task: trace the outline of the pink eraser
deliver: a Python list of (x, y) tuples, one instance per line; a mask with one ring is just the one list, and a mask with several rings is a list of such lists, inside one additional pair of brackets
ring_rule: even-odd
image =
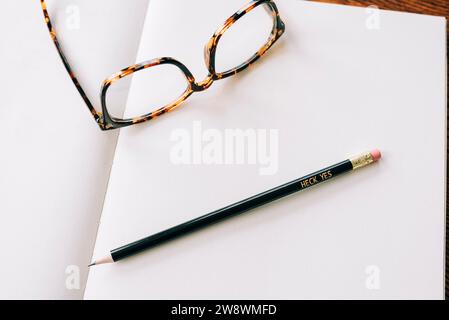
[(374, 160), (374, 161), (378, 161), (381, 157), (381, 153), (378, 149), (374, 149), (376, 150), (373, 150), (370, 152)]

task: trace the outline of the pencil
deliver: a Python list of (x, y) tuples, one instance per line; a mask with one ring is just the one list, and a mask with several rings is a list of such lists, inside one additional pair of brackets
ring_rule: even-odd
[(356, 157), (350, 158), (341, 162), (295, 180), (225, 207), (168, 229), (110, 251), (110, 253), (101, 258), (94, 260), (89, 266), (97, 265), (116, 262), (161, 244), (198, 230), (226, 219), (243, 213), (255, 208), (274, 201), (294, 193), (311, 187), (332, 179), (340, 175), (366, 166), (378, 161), (381, 157), (380, 150), (374, 150)]

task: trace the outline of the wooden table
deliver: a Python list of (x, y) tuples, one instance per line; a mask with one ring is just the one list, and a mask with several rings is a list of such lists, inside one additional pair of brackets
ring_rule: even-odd
[[(364, 6), (375, 5), (382, 9), (401, 11), (433, 15), (444, 16), (449, 20), (449, 0), (371, 0), (367, 1), (361, 0), (315, 0), (313, 1), (358, 6)], [(447, 236), (446, 239), (446, 266), (445, 285), (446, 299), (449, 299), (449, 278), (448, 273), (449, 267), (448, 250), (449, 244)], [(448, 209), (449, 207), (449, 180), (447, 177), (446, 212), (446, 231), (449, 231), (449, 213)], [(449, 23), (448, 25), (448, 35), (449, 33)], [(448, 139), (449, 137), (449, 129), (448, 131)], [(448, 94), (449, 92), (449, 85), (448, 87)], [(448, 153), (449, 155), (449, 148)]]

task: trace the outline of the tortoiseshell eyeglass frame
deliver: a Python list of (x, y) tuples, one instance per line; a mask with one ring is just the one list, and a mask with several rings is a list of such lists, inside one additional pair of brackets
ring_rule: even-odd
[[(225, 21), (224, 25), (216, 31), (205, 47), (205, 60), (209, 75), (202, 82), (197, 82), (192, 74), (185, 65), (173, 58), (167, 57), (159, 58), (136, 64), (122, 70), (103, 81), (101, 92), (101, 112), (96, 110), (80, 84), (63, 52), (56, 35), (56, 33), (49, 16), (45, 0), (40, 0), (42, 9), (49, 32), (63, 63), (73, 82), (94, 118), (97, 123), (102, 130), (111, 130), (129, 126), (135, 124), (143, 123), (175, 109), (179, 106), (191, 95), (195, 92), (203, 91), (209, 88), (215, 80), (223, 79), (236, 74), (246, 69), (268, 51), (271, 47), (282, 35), (285, 31), (285, 25), (280, 17), (278, 9), (273, 0), (253, 0)], [(170, 64), (179, 68), (183, 73), (187, 79), (188, 85), (184, 93), (175, 101), (165, 106), (145, 115), (129, 119), (121, 119), (111, 116), (106, 107), (106, 95), (109, 88), (113, 83), (135, 72), (159, 65)], [(273, 28), (266, 44), (257, 52), (245, 62), (238, 66), (228, 71), (220, 73), (216, 73), (215, 60), (216, 52), (219, 41), (223, 35), (234, 23), (260, 5), (264, 5), (267, 12), (273, 16)]]

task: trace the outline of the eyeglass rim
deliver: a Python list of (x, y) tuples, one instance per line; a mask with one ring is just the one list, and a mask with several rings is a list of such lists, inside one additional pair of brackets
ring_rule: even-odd
[[(210, 87), (214, 81), (226, 78), (236, 74), (246, 69), (268, 51), (271, 47), (282, 35), (285, 31), (285, 25), (280, 17), (278, 9), (273, 0), (252, 0), (246, 5), (226, 20), (224, 24), (218, 29), (207, 43), (205, 47), (205, 60), (209, 73), (205, 80), (197, 83), (194, 77), (190, 71), (184, 64), (173, 58), (169, 57), (158, 58), (154, 59), (130, 66), (114, 74), (103, 81), (101, 91), (101, 112), (95, 108), (81, 86), (61, 48), (49, 16), (45, 0), (40, 0), (46, 23), (52, 39), (60, 56), (62, 61), (74, 84), (101, 130), (110, 130), (117, 129), (149, 121), (173, 110), (180, 106), (189, 96), (196, 92), (204, 91)], [(144, 115), (127, 119), (122, 119), (111, 116), (107, 108), (106, 97), (108, 90), (113, 83), (121, 79), (141, 70), (163, 64), (170, 64), (179, 68), (187, 79), (188, 84), (187, 88), (179, 98), (163, 107)], [(263, 4), (267, 5), (273, 17), (273, 27), (270, 37), (265, 45), (256, 53), (245, 62), (238, 66), (225, 72), (217, 73), (215, 62), (216, 52), (219, 41), (225, 32), (236, 22), (246, 14)]]

